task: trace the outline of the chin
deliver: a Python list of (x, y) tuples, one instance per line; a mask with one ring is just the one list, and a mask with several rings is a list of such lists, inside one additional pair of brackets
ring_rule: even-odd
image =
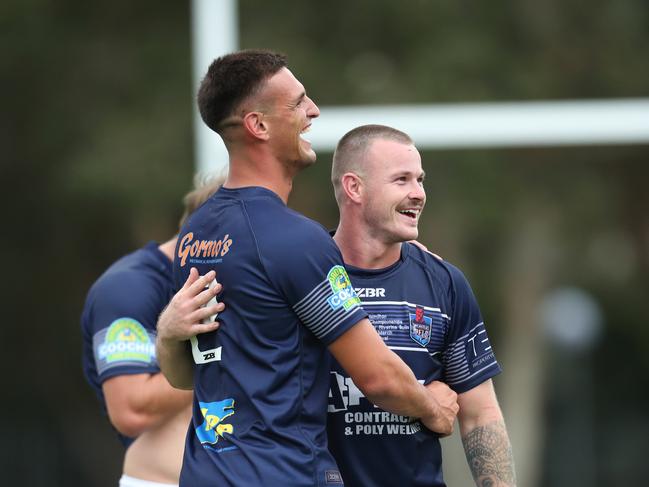
[(395, 232), (390, 234), (385, 241), (392, 244), (398, 244), (406, 242), (413, 240), (416, 240), (418, 236), (418, 232), (406, 232), (400, 231), (402, 232)]
[(315, 164), (316, 160), (316, 156), (315, 152), (311, 151), (311, 153), (303, 154), (300, 162), (302, 167), (307, 167), (312, 165)]
[(404, 242), (412, 240), (416, 240), (418, 237), (418, 232), (417, 228), (407, 232), (403, 232), (402, 235), (401, 241)]

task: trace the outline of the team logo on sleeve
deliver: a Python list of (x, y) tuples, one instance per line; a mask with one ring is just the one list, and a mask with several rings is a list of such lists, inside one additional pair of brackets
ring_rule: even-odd
[(93, 339), (98, 369), (99, 374), (113, 366), (129, 364), (137, 364), (146, 365), (155, 363), (155, 336), (146, 329), (141, 323), (134, 319), (124, 317), (113, 321), (108, 328), (100, 331)]
[(327, 276), (333, 295), (328, 298), (327, 302), (331, 308), (335, 310), (341, 307), (343, 307), (346, 311), (360, 304), (360, 299), (357, 295), (351, 283), (347, 273), (343, 266), (338, 265), (331, 268), (327, 275)]
[(432, 332), (432, 318), (425, 315), (422, 307), (417, 306), (415, 309), (415, 313), (409, 313), (410, 325), (410, 337), (421, 346), (425, 347), (430, 343)]
[(466, 346), (465, 355), (471, 372), (492, 365), (495, 361), (495, 357), (486, 332), (485, 327), (483, 322), (481, 322), (471, 331), (466, 341)]
[(216, 402), (199, 402), (200, 409), (204, 419), (203, 423), (195, 429), (196, 435), (202, 444), (216, 445), (221, 438), (225, 439), (224, 433), (232, 434), (234, 429), (232, 424), (227, 424), (222, 421), (235, 413), (234, 407), (235, 399), (229, 398), (224, 400)]

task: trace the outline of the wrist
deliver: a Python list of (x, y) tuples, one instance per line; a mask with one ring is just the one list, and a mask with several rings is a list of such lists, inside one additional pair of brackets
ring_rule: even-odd
[(188, 340), (179, 336), (162, 332), (159, 332), (156, 338), (157, 342), (162, 346), (168, 348), (175, 348), (180, 347), (183, 342)]

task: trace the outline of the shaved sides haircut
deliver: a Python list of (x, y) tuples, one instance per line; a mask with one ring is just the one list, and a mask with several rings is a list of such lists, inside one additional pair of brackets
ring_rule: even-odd
[(341, 181), (342, 177), (345, 173), (352, 172), (362, 177), (364, 173), (363, 163), (365, 154), (374, 140), (389, 140), (409, 145), (414, 145), (413, 141), (406, 133), (388, 126), (372, 124), (357, 127), (346, 133), (339, 142), (334, 152), (331, 177), (336, 199), (339, 205), (342, 203), (342, 190)]
[(220, 57), (210, 65), (207, 73), (201, 83), (198, 93), (198, 105), (201, 117), (207, 126), (216, 132), (222, 135), (222, 130), (228, 125), (222, 123), (230, 116), (235, 115), (242, 102), (257, 91), (267, 79), (271, 77), (287, 65), (287, 59), (285, 55), (263, 50), (245, 50)]

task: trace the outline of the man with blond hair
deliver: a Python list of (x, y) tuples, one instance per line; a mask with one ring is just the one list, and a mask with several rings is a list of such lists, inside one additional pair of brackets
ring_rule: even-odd
[[(418, 223), (426, 201), (421, 157), (410, 137), (401, 131), (383, 125), (367, 125), (351, 130), (340, 141), (333, 157), (332, 180), (341, 220), (333, 237), (342, 253), (350, 278), (373, 325), (388, 347), (403, 359), (422, 383), (437, 379), (444, 381), (458, 394), (460, 431), (468, 463), (478, 487), (515, 486), (514, 468), (509, 439), (491, 380), (500, 370), (491, 347), (476, 299), (466, 279), (459, 269), (409, 242), (418, 238)], [(329, 445), (348, 487), (385, 486), (443, 486), (441, 451), (438, 436), (423, 428), (416, 418), (386, 413), (362, 394), (342, 365), (336, 362), (331, 373), (328, 430)]]
[[(144, 247), (123, 257), (110, 266), (93, 285), (88, 294), (82, 315), (83, 363), (84, 374), (102, 404), (103, 409), (126, 449), (120, 487), (160, 487), (177, 485), (181, 466), (184, 435), (191, 416), (192, 392), (174, 389), (160, 372), (155, 351), (156, 322), (159, 315), (173, 294), (172, 261), (177, 235), (162, 244), (151, 242)], [(180, 222), (180, 227), (192, 212), (212, 195), (221, 184), (222, 178), (203, 179), (197, 178), (197, 187), (184, 197), (184, 212)]]

